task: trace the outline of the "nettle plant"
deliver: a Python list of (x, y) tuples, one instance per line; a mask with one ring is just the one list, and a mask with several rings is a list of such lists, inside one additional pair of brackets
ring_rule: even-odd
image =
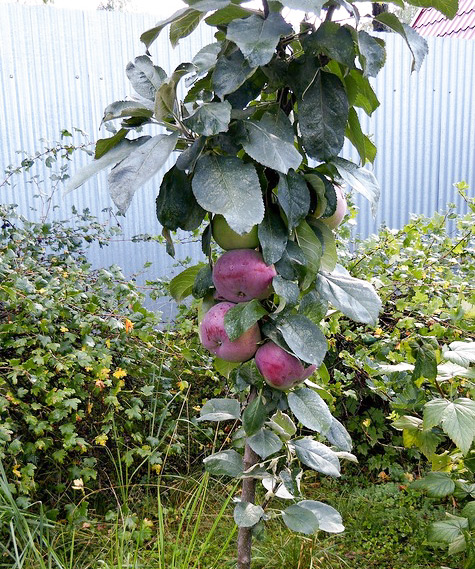
[[(242, 479), (242, 494), (233, 515), (238, 526), (238, 569), (250, 567), (251, 538), (268, 518), (279, 515), (290, 529), (310, 535), (320, 529), (332, 532), (343, 531), (340, 514), (322, 502), (301, 499), (300, 482), (303, 466), (337, 478), (340, 474), (340, 458), (352, 458), (350, 437), (342, 424), (335, 419), (319, 393), (318, 384), (308, 381), (309, 374), (325, 373), (323, 361), (327, 348), (325, 317), (330, 306), (358, 322), (376, 324), (381, 303), (371, 283), (354, 278), (338, 264), (334, 232), (345, 212), (344, 183), (366, 196), (375, 208), (380, 191), (373, 174), (362, 166), (375, 159), (376, 147), (361, 129), (357, 108), (370, 115), (380, 105), (368, 79), (378, 73), (385, 62), (385, 41), (361, 29), (357, 5), (342, 0), (326, 2), (315, 0), (263, 1), (261, 10), (244, 6), (242, 0), (185, 0), (187, 6), (140, 36), (147, 49), (169, 24), (172, 47), (196, 28), (202, 20), (216, 28), (215, 42), (202, 48), (190, 63), (182, 63), (168, 76), (147, 54), (127, 64), (126, 73), (138, 95), (132, 100), (117, 101), (106, 108), (103, 122), (121, 121), (113, 136), (97, 142), (94, 162), (69, 181), (72, 190), (96, 172), (110, 165), (109, 194), (120, 211), (126, 212), (137, 188), (154, 176), (177, 150), (181, 155), (163, 177), (155, 207), (170, 254), (175, 254), (171, 232), (202, 230), (202, 249), (210, 262), (190, 267), (171, 281), (171, 291), (177, 300), (192, 294), (202, 300), (200, 330), (201, 342), (218, 357), (217, 367), (234, 380), (235, 398), (210, 399), (201, 410), (200, 421), (241, 421), (234, 447), (205, 458), (208, 471)], [(413, 69), (420, 69), (428, 44), (392, 13), (382, 13), (374, 19), (404, 37), (413, 55)], [(346, 137), (357, 150), (361, 160), (359, 165), (339, 157)], [(288, 8), (307, 12), (297, 30), (282, 17)], [(269, 509), (272, 497), (288, 497), (295, 502), (285, 509)], [(451, 17), (456, 13), (457, 2), (436, 2), (436, 7)], [(261, 503), (256, 505), (256, 483), (261, 478), (267, 491)], [(158, 129), (150, 136), (128, 137), (145, 126)], [(213, 238), (226, 251), (215, 261)], [(178, 85), (187, 91), (182, 101), (177, 98)], [(342, 24), (331, 20), (343, 10)], [(296, 421), (305, 429), (301, 436)], [(420, 0), (409, 4), (431, 4)]]

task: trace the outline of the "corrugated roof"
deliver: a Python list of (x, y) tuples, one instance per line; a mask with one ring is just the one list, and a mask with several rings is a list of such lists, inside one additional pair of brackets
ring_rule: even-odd
[(455, 17), (451, 21), (438, 11), (433, 8), (425, 9), (421, 9), (413, 21), (412, 26), (417, 32), (423, 36), (430, 36), (447, 37), (467, 39), (475, 39), (475, 0), (459, 0), (459, 8)]

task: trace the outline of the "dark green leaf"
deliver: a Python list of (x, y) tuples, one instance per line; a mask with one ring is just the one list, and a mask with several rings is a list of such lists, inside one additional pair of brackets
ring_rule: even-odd
[(114, 136), (104, 139), (100, 139), (96, 142), (94, 158), (95, 160), (99, 159), (109, 152), (112, 148), (116, 147), (125, 137), (127, 133), (127, 129), (120, 129)]
[(327, 436), (331, 429), (334, 420), (327, 405), (324, 401), (314, 390), (304, 387), (288, 393), (288, 402), (291, 410), (300, 423), (307, 428)]
[(374, 37), (362, 30), (358, 32), (358, 44), (360, 55), (360, 61), (365, 77), (375, 77), (384, 65), (386, 60), (386, 51), (382, 40)]
[(218, 10), (213, 14), (207, 17), (205, 20), (206, 23), (211, 26), (219, 26), (226, 25), (236, 19), (241, 19), (251, 15), (255, 12), (254, 11), (234, 4), (230, 4), (225, 8)]
[(263, 428), (256, 433), (248, 438), (247, 441), (252, 450), (264, 460), (268, 457), (279, 451), (282, 447), (282, 442), (278, 436), (270, 430)]
[(186, 126), (200, 135), (209, 136), (228, 131), (228, 126), (231, 119), (231, 105), (226, 101), (224, 102), (204, 103), (189, 117), (183, 121)]
[(284, 522), (288, 528), (294, 531), (306, 534), (313, 534), (317, 532), (319, 528), (319, 523), (313, 512), (308, 509), (295, 504), (288, 507), (282, 513), (282, 517)]
[(281, 312), (285, 306), (292, 307), (296, 305), (298, 301), (300, 290), (297, 283), (286, 279), (279, 275), (275, 276), (272, 282), (274, 291), (279, 297), (279, 306), (278, 310), (273, 313)]
[(281, 217), (278, 210), (267, 206), (263, 221), (258, 225), (258, 236), (261, 247), (264, 260), (266, 264), (270, 265), (280, 260), (285, 250), (288, 239), (288, 232), (284, 222)]
[(278, 43), (281, 36), (287, 35), (293, 32), (292, 28), (283, 18), (279, 13), (271, 13), (265, 19), (258, 15), (253, 14), (247, 18), (234, 20), (229, 23), (227, 30), (227, 39), (234, 42), (240, 49), (246, 59), (248, 60), (251, 67), (256, 67), (266, 65), (272, 58)]
[(341, 271), (331, 273), (320, 273), (317, 278), (317, 282), (316, 289), (320, 296), (330, 302), (336, 308), (353, 320), (357, 322), (366, 323), (375, 325), (377, 322), (381, 305), (381, 301), (375, 289), (369, 282), (351, 277), (348, 273)]
[(295, 230), (296, 239), (306, 259), (306, 267), (307, 271), (302, 284), (302, 289), (305, 290), (310, 286), (315, 279), (318, 271), (320, 267), (320, 263), (323, 252), (323, 248), (320, 241), (306, 221), (304, 219)]
[(212, 276), (212, 271), (210, 265), (206, 265), (201, 268), (196, 277), (193, 285), (192, 294), (195, 298), (204, 298), (214, 287)]
[(169, 35), (170, 43), (174, 49), (179, 44), (179, 40), (191, 34), (197, 27), (205, 15), (199, 11), (191, 10), (189, 13), (171, 23)]
[(136, 92), (144, 98), (154, 101), (156, 92), (163, 82), (166, 80), (167, 76), (164, 70), (158, 66), (155, 66), (150, 58), (146, 55), (141, 55), (143, 56), (136, 57), (134, 61), (127, 64), (126, 69), (127, 76)]
[(310, 437), (305, 437), (292, 442), (297, 456), (302, 463), (316, 471), (331, 476), (336, 477), (340, 477), (340, 465), (338, 457), (333, 451), (321, 443), (314, 440)]
[(222, 398), (208, 400), (203, 406), (200, 411), (200, 417), (196, 420), (201, 421), (213, 421), (236, 420), (240, 419), (241, 414), (239, 401), (234, 399)]
[(428, 46), (427, 41), (408, 25), (401, 22), (400, 21), (395, 14), (387, 12), (386, 13), (382, 13), (375, 17), (374, 20), (381, 22), (403, 37), (412, 53), (413, 59), (411, 70), (419, 71), (423, 61), (428, 52)]
[(212, 228), (211, 224), (208, 224), (204, 230), (202, 234), (201, 243), (201, 249), (204, 255), (206, 255), (209, 259), (211, 256), (211, 244), (212, 232)]
[(165, 227), (163, 227), (161, 232), (163, 237), (165, 238), (166, 244), (165, 242), (166, 250), (167, 254), (174, 258), (175, 254), (175, 249), (173, 239), (172, 237), (169, 229)]
[(255, 71), (255, 67), (251, 67), (245, 59), (241, 52), (237, 50), (228, 57), (222, 56), (218, 58), (212, 77), (212, 86), (217, 96), (221, 99), (227, 94), (232, 93), (238, 89)]
[(369, 82), (368, 78), (363, 76), (363, 74), (360, 70), (354, 69), (347, 74), (344, 79), (346, 87), (346, 91), (348, 96), (349, 104), (363, 109), (369, 117), (378, 108), (380, 104)]
[(426, 379), (432, 380), (437, 377), (437, 355), (435, 349), (430, 344), (424, 343), (420, 346), (417, 346), (416, 351), (416, 360), (414, 370), (412, 376), (413, 382), (422, 377)]
[[(302, 280), (305, 276), (307, 272), (306, 266), (307, 260), (301, 248), (293, 241), (289, 240), (281, 257), (278, 262), (275, 263), (275, 268), (280, 275), (289, 280)], [(262, 241), (259, 232), (259, 239), (262, 245)]]
[(174, 165), (165, 175), (160, 186), (160, 191), (156, 201), (156, 212), (158, 220), (162, 226), (174, 231), (180, 228), (187, 231), (191, 231), (199, 227), (206, 213), (197, 203), (191, 188), (191, 184), (187, 175)]
[(298, 173), (291, 169), (287, 175), (280, 173), (278, 187), (278, 200), (287, 218), (289, 229), (293, 229), (305, 218), (309, 211), (310, 205), (310, 194), (305, 179)]
[(259, 384), (262, 380), (261, 376), (257, 369), (254, 359), (245, 363), (238, 368), (236, 375), (236, 385), (240, 384), (242, 387), (246, 387), (250, 385), (255, 385)]
[(227, 475), (236, 478), (242, 475), (244, 468), (242, 456), (234, 450), (227, 450), (225, 451), (219, 452), (205, 458), (203, 461), (206, 470), (212, 474), (217, 475)]
[(302, 297), (299, 307), (299, 313), (305, 316), (317, 325), (319, 325), (321, 321), (325, 316), (328, 310), (328, 301), (322, 299), (318, 293), (314, 290), (311, 290)]
[(199, 272), (205, 266), (205, 263), (199, 263), (199, 264), (189, 267), (176, 276), (170, 281), (169, 288), (170, 293), (176, 302), (179, 302), (188, 296), (192, 294), (193, 285), (196, 277)]
[(168, 159), (175, 147), (178, 137), (178, 133), (174, 133), (170, 135), (161, 134), (153, 137), (137, 148), (119, 163), (115, 167), (109, 175), (109, 193), (116, 206), (121, 213), (126, 212), (137, 189), (139, 188), (154, 176), (162, 167)]
[(414, 488), (426, 491), (430, 497), (437, 498), (443, 498), (453, 493), (455, 489), (455, 484), (449, 474), (441, 472), (431, 472), (426, 476), (416, 481), (411, 484), (411, 488)]
[(243, 427), (247, 435), (251, 436), (258, 432), (263, 426), (267, 418), (267, 411), (260, 395), (247, 405), (242, 415), (242, 419)]
[(285, 341), (296, 356), (305, 362), (319, 366), (322, 362), (327, 350), (327, 342), (325, 337), (319, 327), (303, 315), (288, 315), (280, 317), (276, 323), (277, 328), (282, 334)]
[(304, 37), (302, 41), (302, 45), (306, 51), (318, 55), (323, 52), (330, 58), (341, 63), (350, 69), (355, 67), (354, 62), (356, 55), (352, 34), (348, 29), (334, 22), (328, 21), (324, 21), (317, 29), (316, 31)]
[(176, 167), (180, 170), (186, 171), (184, 170), (192, 171), (205, 146), (206, 142), (206, 137), (201, 137), (194, 141), (192, 145), (182, 152), (178, 158), (176, 163)]
[(310, 86), (306, 90), (298, 104), (298, 110), (299, 122), (304, 146), (309, 156), (318, 160), (325, 161), (338, 155), (343, 146), (344, 136), (348, 115), (348, 101), (345, 89), (339, 78), (334, 74), (319, 70)]
[(248, 302), (238, 303), (227, 312), (224, 317), (224, 324), (226, 332), (231, 342), (236, 340), (264, 316), (268, 314), (267, 310), (262, 305), (256, 298)]
[(252, 164), (245, 164), (240, 159), (233, 157), (225, 157), (213, 155), (204, 155), (199, 158), (196, 165), (192, 185), (193, 192), (199, 204), (206, 210), (216, 214), (222, 214), (232, 229), (240, 234), (248, 233), (254, 225), (259, 224), (264, 216), (264, 205), (258, 177), (255, 168)]

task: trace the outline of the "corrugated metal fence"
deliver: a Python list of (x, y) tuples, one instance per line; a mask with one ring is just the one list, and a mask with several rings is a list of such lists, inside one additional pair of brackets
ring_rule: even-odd
[[(124, 71), (127, 62), (144, 51), (138, 36), (157, 21), (154, 16), (108, 12), (85, 12), (61, 10), (43, 6), (31, 7), (8, 4), (0, 6), (0, 168), (19, 161), (17, 150), (38, 151), (40, 138), (57, 139), (62, 128), (80, 127), (94, 139), (99, 136), (99, 125), (105, 105), (132, 93)], [(364, 201), (356, 200), (361, 207), (358, 228), (362, 236), (374, 232), (382, 221), (397, 228), (406, 222), (410, 213), (430, 214), (450, 201), (457, 201), (452, 183), (465, 179), (475, 189), (475, 113), (474, 109), (475, 41), (431, 38), (429, 42), (429, 55), (419, 73), (410, 74), (410, 52), (398, 36), (385, 34), (388, 54), (387, 64), (373, 84), (382, 105), (371, 119), (362, 114), (362, 129), (371, 135), (378, 148), (375, 173), (382, 187), (382, 196), (377, 217), (373, 219)], [(147, 260), (154, 262), (149, 276), (171, 275), (173, 263), (160, 245), (153, 243), (139, 245), (123, 241), (106, 249), (92, 251), (94, 265), (120, 264), (128, 275), (137, 272)], [(213, 41), (212, 29), (204, 26), (173, 50), (169, 46), (164, 32), (152, 49), (153, 60), (169, 72), (181, 61), (190, 59), (204, 45)], [(123, 224), (126, 236), (160, 232), (153, 207), (157, 186), (155, 182), (140, 190), (141, 199), (135, 199)], [(95, 215), (110, 206), (106, 188), (106, 176), (102, 175), (64, 200), (58, 199), (59, 208), (54, 215), (65, 217), (73, 204), (79, 208), (88, 207)], [(0, 191), (0, 203), (17, 202), (25, 213), (34, 203), (30, 186), (19, 183), (13, 190), (4, 187)], [(190, 244), (178, 248), (178, 258), (200, 256), (198, 245)], [(79, 155), (75, 168), (85, 163), (87, 157)], [(357, 159), (349, 147), (344, 150), (347, 157)]]

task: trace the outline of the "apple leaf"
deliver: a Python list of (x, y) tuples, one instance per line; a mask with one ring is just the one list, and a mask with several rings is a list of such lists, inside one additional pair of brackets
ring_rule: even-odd
[(231, 342), (236, 340), (264, 316), (268, 314), (267, 310), (262, 305), (257, 299), (254, 299), (248, 302), (238, 303), (227, 312), (224, 317), (224, 324), (226, 332)]
[(260, 394), (247, 405), (243, 413), (242, 419), (243, 427), (247, 435), (251, 436), (258, 432), (263, 426), (267, 417), (267, 411)]
[(325, 161), (337, 156), (343, 147), (349, 107), (345, 89), (339, 78), (333, 74), (319, 69), (310, 85), (306, 90), (298, 102), (298, 111), (299, 123), (304, 147), (310, 157), (321, 161)]
[(156, 212), (157, 218), (161, 225), (174, 232), (179, 228), (190, 231), (197, 229), (201, 223), (206, 213), (197, 203), (191, 188), (191, 184), (187, 175), (174, 166), (165, 175), (160, 186), (160, 191), (156, 201)]
[(324, 21), (315, 31), (303, 37), (302, 42), (303, 47), (306, 53), (319, 54), (324, 53), (331, 59), (341, 63), (348, 68), (354, 68), (356, 53), (352, 34), (348, 28), (331, 21)]
[(319, 528), (319, 522), (314, 513), (310, 509), (294, 504), (282, 511), (282, 517), (284, 522), (288, 528), (294, 531), (306, 534), (313, 534), (317, 532)]
[(338, 259), (335, 236), (334, 232), (324, 223), (318, 219), (309, 218), (308, 223), (321, 242), (323, 247), (323, 253), (321, 257), (320, 264), (321, 269), (326, 272), (332, 272), (336, 267)]
[(205, 22), (210, 26), (216, 26), (216, 27), (229, 24), (231, 22), (236, 19), (244, 18), (253, 14), (255, 11), (235, 4), (231, 4), (223, 8), (206, 17)]
[(386, 51), (383, 43), (381, 39), (373, 37), (365, 31), (363, 30), (358, 32), (358, 45), (360, 56), (359, 58), (365, 77), (376, 77), (379, 72), (384, 65), (386, 60)]
[(321, 259), (323, 252), (323, 245), (307, 222), (303, 219), (297, 228), (295, 228), (295, 234), (297, 242), (306, 259), (306, 273), (301, 285), (302, 290), (306, 290), (312, 283), (315, 279), (318, 271), (320, 267)]
[(262, 428), (257, 432), (248, 438), (247, 441), (252, 450), (264, 460), (268, 457), (279, 451), (282, 447), (282, 442), (276, 434), (266, 428)]
[(309, 211), (310, 205), (310, 193), (305, 180), (302, 176), (291, 169), (287, 175), (280, 174), (277, 190), (278, 192), (277, 196), (279, 203), (283, 210), (287, 218), (289, 229), (292, 229), (305, 219)]
[(289, 440), (296, 432), (297, 430), (295, 425), (291, 418), (286, 414), (279, 410), (266, 422), (267, 427), (268, 426), (282, 438), (285, 440)]
[(322, 7), (325, 3), (325, 0), (281, 0), (281, 3), (285, 6), (291, 9), (298, 10), (305, 12), (311, 12), (318, 16), (320, 14)]
[(258, 505), (255, 505), (249, 502), (241, 501), (236, 504), (233, 515), (235, 523), (239, 527), (251, 527), (257, 524), (264, 515), (264, 511), (262, 507)]
[(264, 260), (267, 265), (273, 264), (280, 260), (286, 248), (288, 240), (288, 233), (285, 224), (280, 215), (278, 210), (268, 206), (266, 209), (263, 221), (258, 225), (258, 237), (262, 250)]
[(185, 0), (185, 3), (195, 10), (198, 10), (204, 12), (212, 11), (224, 8), (230, 4), (232, 0)]
[(205, 262), (187, 268), (172, 279), (169, 284), (169, 292), (176, 302), (179, 302), (188, 296), (192, 294), (193, 286), (197, 275), (202, 268), (206, 266)]
[(333, 451), (321, 443), (314, 440), (310, 437), (304, 437), (304, 438), (291, 441), (297, 456), (302, 463), (316, 471), (331, 476), (336, 477), (340, 477), (340, 465), (338, 457)]
[[(307, 261), (305, 256), (298, 244), (293, 241), (289, 240), (281, 257), (275, 264), (275, 268), (279, 274), (288, 280), (303, 280), (307, 273), (307, 269), (306, 265)], [(259, 232), (259, 241), (261, 236)]]
[(321, 321), (325, 316), (328, 310), (328, 301), (322, 299), (318, 293), (314, 290), (311, 290), (303, 296), (299, 305), (299, 313), (305, 316), (317, 325), (319, 325)]
[(344, 426), (336, 419), (332, 416), (332, 422), (329, 430), (325, 432), (325, 436), (330, 443), (335, 446), (347, 452), (351, 452), (352, 448), (352, 441), (350, 436), (348, 432)]
[(376, 325), (381, 307), (381, 301), (375, 289), (369, 282), (351, 277), (345, 270), (331, 273), (318, 273), (316, 288), (321, 297), (329, 301), (332, 305), (354, 321)]
[(344, 181), (356, 191), (365, 197), (370, 203), (372, 207), (372, 211), (374, 216), (380, 197), (380, 186), (372, 172), (364, 168), (362, 168), (351, 162), (342, 158), (334, 158), (332, 162), (338, 170), (338, 173)]
[(131, 117), (141, 117), (147, 119), (152, 117), (153, 113), (153, 104), (149, 101), (138, 102), (136, 101), (117, 101), (112, 103), (105, 108), (102, 122), (107, 122), (116, 118)]
[(211, 136), (228, 130), (229, 123), (231, 119), (231, 106), (229, 102), (226, 101), (222, 102), (217, 102), (205, 103), (199, 106), (197, 110), (189, 117), (183, 121), (186, 126), (198, 134), (205, 136)]
[(163, 69), (153, 64), (152, 60), (146, 54), (135, 58), (133, 62), (129, 62), (126, 67), (126, 73), (128, 78), (136, 92), (141, 96), (152, 101), (154, 101), (157, 90), (166, 79), (167, 75)]
[(297, 314), (289, 314), (278, 318), (276, 322), (276, 327), (282, 334), (285, 341), (296, 356), (305, 362), (319, 366), (323, 360), (327, 350), (327, 341), (323, 333), (317, 325), (303, 315)]
[(338, 511), (332, 507), (319, 501), (309, 500), (299, 501), (297, 505), (310, 511), (314, 514), (318, 521), (319, 525), (319, 529), (328, 533), (339, 533), (343, 532), (345, 528), (342, 523), (342, 518)]
[(243, 474), (244, 470), (243, 458), (239, 453), (234, 450), (225, 450), (206, 457), (203, 461), (206, 471), (214, 475), (227, 475), (235, 478), (239, 477)]
[(194, 77), (194, 81), (198, 77), (204, 75), (211, 69), (215, 66), (218, 56), (222, 46), (221, 42), (215, 42), (205, 46), (199, 50), (193, 58), (191, 62), (196, 70), (196, 74)]
[(252, 68), (238, 49), (229, 56), (220, 56), (217, 61), (212, 76), (212, 86), (217, 96), (222, 100), (226, 94), (234, 93), (255, 71), (255, 67)]
[(176, 143), (178, 139), (178, 133), (174, 133), (170, 135), (161, 134), (153, 137), (137, 148), (119, 163), (113, 169), (109, 175), (109, 192), (112, 199), (118, 210), (122, 213), (126, 212), (137, 189), (143, 185), (155, 175), (163, 166), (175, 148)]
[(232, 20), (229, 24), (227, 30), (227, 39), (234, 42), (239, 48), (252, 67), (264, 66), (272, 59), (276, 47), (281, 36), (291, 34), (293, 30), (290, 24), (288, 24), (280, 14), (276, 12), (272, 12), (265, 18), (255, 14), (243, 19)]
[(212, 270), (209, 264), (207, 264), (201, 268), (196, 276), (192, 289), (192, 293), (193, 297), (197, 299), (201, 299), (212, 293), (214, 289), (214, 284), (212, 278)]
[(314, 390), (304, 387), (288, 393), (288, 401), (290, 409), (303, 426), (319, 433), (321, 433), (328, 437), (330, 431), (334, 420), (327, 405), (324, 401)]
[(240, 419), (241, 414), (239, 401), (234, 399), (222, 398), (215, 398), (207, 401), (200, 410), (200, 416), (196, 421), (213, 421), (236, 420)]
[(206, 15), (196, 10), (192, 10), (181, 18), (171, 23), (169, 33), (170, 44), (174, 48), (179, 44), (179, 40), (190, 35), (198, 26), (201, 21)]
[(285, 279), (282, 276), (278, 275), (273, 278), (272, 284), (275, 294), (279, 296), (279, 307), (273, 314), (278, 314), (286, 307), (294, 307), (298, 302), (300, 290), (296, 282)]
[(169, 24), (174, 22), (178, 22), (185, 18), (192, 12), (194, 11), (187, 7), (179, 10), (175, 12), (169, 17), (159, 22), (152, 28), (146, 31), (140, 36), (140, 40), (144, 43), (147, 49), (149, 48), (152, 43), (156, 40), (163, 29)]

